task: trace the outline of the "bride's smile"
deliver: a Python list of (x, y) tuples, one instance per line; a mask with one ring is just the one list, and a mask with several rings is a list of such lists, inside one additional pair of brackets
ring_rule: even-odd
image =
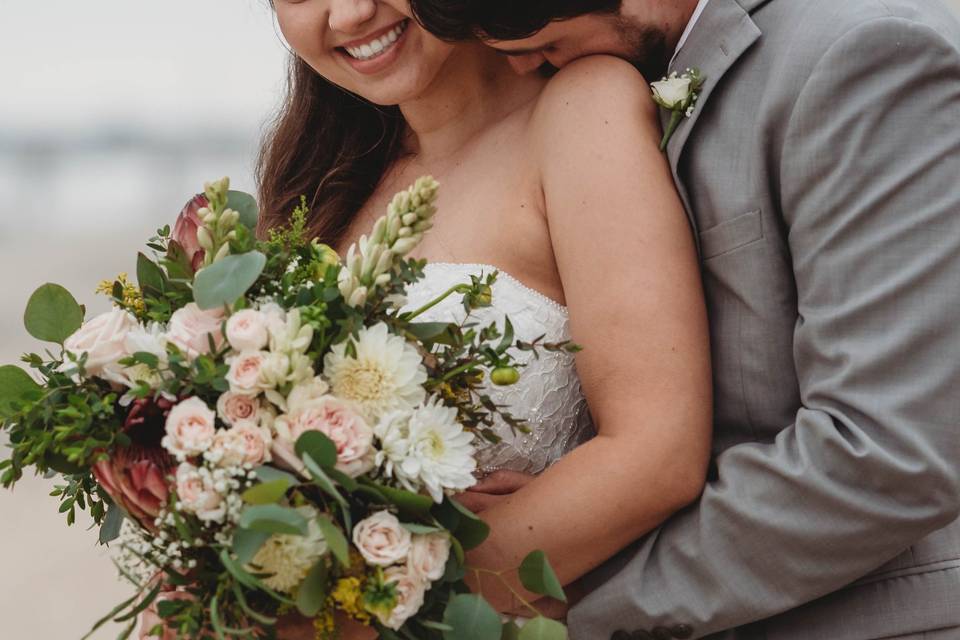
[(335, 0), (276, 0), (274, 4), (280, 29), (291, 48), (313, 69), (331, 82), (376, 104), (396, 105), (417, 97), (433, 84), (455, 51), (455, 47), (429, 34), (413, 20), (406, 0), (357, 1)]

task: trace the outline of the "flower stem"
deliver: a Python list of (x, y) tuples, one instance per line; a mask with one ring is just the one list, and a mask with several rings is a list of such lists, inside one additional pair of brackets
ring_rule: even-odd
[(660, 144), (660, 150), (661, 152), (665, 151), (670, 140), (684, 117), (684, 113), (678, 110), (674, 110), (670, 121)]
[(414, 311), (406, 315), (405, 321), (409, 321), (419, 316), (438, 305), (450, 296), (461, 291), (465, 285), (462, 284), (453, 286), (443, 294)]

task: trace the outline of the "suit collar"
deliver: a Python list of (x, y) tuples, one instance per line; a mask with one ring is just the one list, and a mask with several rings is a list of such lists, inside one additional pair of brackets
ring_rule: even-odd
[[(714, 90), (727, 72), (762, 35), (749, 13), (770, 0), (710, 0), (684, 46), (677, 55), (671, 65), (670, 70), (682, 73), (688, 68), (698, 68), (707, 79), (692, 115), (683, 121), (670, 141), (667, 151), (675, 178), (679, 161), (688, 140)], [(671, 114), (661, 109), (661, 120), (665, 126)]]

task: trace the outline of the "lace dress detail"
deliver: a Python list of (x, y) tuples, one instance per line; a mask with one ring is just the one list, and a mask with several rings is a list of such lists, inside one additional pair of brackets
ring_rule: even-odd
[[(506, 387), (487, 385), (486, 390), (495, 403), (506, 406), (513, 415), (529, 422), (530, 434), (514, 433), (508, 425), (498, 418), (493, 430), (504, 440), (495, 446), (484, 442), (478, 456), (482, 473), (505, 469), (536, 475), (594, 435), (593, 425), (571, 354), (541, 352), (538, 359), (527, 353), (519, 353), (518, 362), (525, 363), (519, 383)], [(570, 340), (568, 309), (491, 265), (439, 263), (428, 263), (423, 280), (408, 289), (407, 309), (415, 309), (444, 293), (452, 286), (470, 282), (470, 276), (500, 272), (493, 288), (493, 303), (491, 307), (476, 310), (470, 318), (483, 325), (495, 322), (502, 328), (505, 315), (510, 317), (517, 339), (528, 341), (544, 336), (550, 342)], [(436, 322), (462, 322), (465, 314), (460, 296), (453, 295), (421, 316), (417, 320)]]

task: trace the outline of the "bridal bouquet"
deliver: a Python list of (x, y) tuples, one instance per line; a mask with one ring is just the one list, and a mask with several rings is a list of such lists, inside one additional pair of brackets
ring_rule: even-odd
[[(314, 619), (318, 638), (336, 638), (338, 622), (347, 618), (375, 628), (382, 638), (469, 640), (565, 638), (561, 624), (537, 616), (520, 630), (467, 588), (465, 554), (489, 534), (486, 525), (451, 496), (474, 485), (477, 439), (497, 440), (492, 427), (496, 415), (520, 431), (525, 425), (488, 398), (484, 384), (514, 384), (519, 375), (515, 352), (572, 349), (569, 345), (515, 341), (509, 319), (503, 326), (417, 322), (422, 313), (449, 296), (460, 295), (466, 312), (489, 305), (496, 274), (475, 276), (419, 309), (405, 310), (405, 290), (423, 277), (424, 262), (407, 257), (430, 227), (438, 185), (425, 177), (392, 201), (387, 214), (342, 259), (333, 250), (306, 237), (306, 204), (295, 210), (288, 226), (259, 241), (253, 234), (258, 215), (253, 197), (230, 190), (227, 179), (211, 184), (187, 205), (173, 229), (162, 228), (138, 256), (136, 284), (123, 276), (100, 286), (112, 299), (114, 309), (92, 319), (64, 288), (48, 283), (31, 296), (24, 325), (34, 337), (59, 346), (58, 351), (24, 356), (34, 375), (17, 366), (0, 367), (0, 415), (13, 455), (0, 463), (1, 482), (9, 488), (30, 468), (65, 481), (54, 490), (69, 524), (85, 509), (100, 527), (100, 541), (118, 546), (117, 567), (137, 592), (98, 623), (122, 622), (129, 637), (141, 613), (152, 607), (163, 621), (151, 632), (185, 638), (275, 638), (277, 618), (293, 611)], [(529, 591), (562, 599), (564, 594), (542, 552), (531, 554), (519, 569), (522, 583)]]

